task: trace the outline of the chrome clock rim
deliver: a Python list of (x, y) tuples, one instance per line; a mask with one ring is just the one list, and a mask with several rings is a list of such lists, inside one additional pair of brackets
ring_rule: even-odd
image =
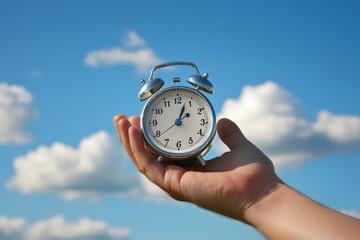
[[(215, 136), (216, 132), (216, 117), (215, 112), (211, 103), (206, 96), (199, 91), (189, 87), (183, 86), (173, 86), (162, 90), (153, 95), (147, 102), (143, 108), (141, 115), (141, 119), (140, 124), (144, 139), (147, 144), (151, 150), (157, 154), (166, 158), (173, 159), (184, 159), (188, 158), (193, 157), (202, 153), (211, 143)], [(201, 98), (207, 103), (210, 108), (211, 116), (213, 120), (212, 125), (210, 129), (210, 133), (205, 142), (198, 146), (194, 149), (188, 152), (184, 153), (177, 153), (165, 151), (157, 146), (153, 143), (151, 138), (145, 133), (144, 129), (145, 123), (145, 119), (144, 115), (148, 107), (157, 96), (165, 92), (171, 90), (182, 90), (189, 91), (197, 95)]]

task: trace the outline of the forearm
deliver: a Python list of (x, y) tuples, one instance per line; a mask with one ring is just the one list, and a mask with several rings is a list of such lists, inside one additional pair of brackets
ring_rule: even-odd
[(328, 208), (306, 197), (283, 183), (279, 183), (275, 191), (270, 194), (251, 206), (245, 213), (245, 220), (247, 221), (265, 235), (268, 239), (322, 239), (326, 240), (337, 239), (360, 239), (360, 221)]

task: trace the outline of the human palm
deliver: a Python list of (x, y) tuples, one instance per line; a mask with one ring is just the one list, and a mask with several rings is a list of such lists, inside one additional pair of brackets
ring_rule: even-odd
[(114, 121), (119, 138), (128, 154), (139, 171), (164, 190), (173, 198), (178, 200), (191, 202), (201, 207), (238, 219), (243, 220), (245, 210), (254, 204), (274, 188), (276, 184), (279, 180), (276, 175), (271, 161), (255, 146), (245, 138), (238, 127), (231, 121), (227, 119), (221, 119), (218, 123), (217, 129), (219, 136), (224, 143), (229, 147), (230, 151), (225, 153), (221, 156), (215, 158), (210, 161), (203, 167), (197, 164), (185, 167), (170, 164), (158, 163), (155, 156), (148, 151), (144, 145), (140, 129), (139, 117), (132, 117), (128, 119), (123, 115), (119, 115), (114, 118)]

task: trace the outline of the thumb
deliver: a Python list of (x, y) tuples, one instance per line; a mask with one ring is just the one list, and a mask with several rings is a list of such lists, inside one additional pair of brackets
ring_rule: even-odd
[(243, 134), (238, 126), (232, 121), (228, 119), (224, 118), (218, 121), (217, 126), (217, 131), (220, 138), (228, 147), (232, 150), (243, 144), (247, 143), (248, 141)]

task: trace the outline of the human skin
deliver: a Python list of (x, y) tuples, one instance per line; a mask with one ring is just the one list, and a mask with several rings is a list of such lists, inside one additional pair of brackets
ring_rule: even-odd
[(147, 150), (140, 128), (140, 119), (136, 115), (129, 118), (119, 113), (113, 119), (119, 139), (137, 169), (174, 199), (192, 203), (209, 210), (238, 220), (253, 226), (269, 239), (360, 239), (360, 221), (356, 219), (335, 211), (320, 204), (303, 195), (284, 183), (276, 174), (271, 160), (253, 144), (245, 138), (238, 126), (228, 119), (220, 119), (217, 125), (217, 131), (221, 140), (229, 147), (230, 151), (207, 162), (205, 166), (201, 166), (194, 161), (194, 165), (184, 167), (165, 163), (160, 163), (156, 161), (157, 156)]

